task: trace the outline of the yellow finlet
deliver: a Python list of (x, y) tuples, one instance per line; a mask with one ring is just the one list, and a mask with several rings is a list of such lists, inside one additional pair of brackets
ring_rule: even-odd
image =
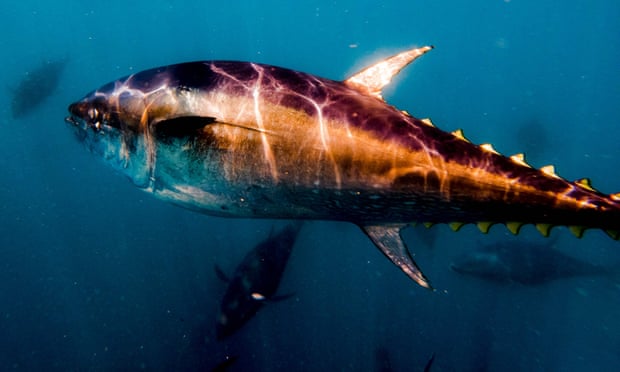
[(481, 148), (486, 151), (489, 152), (500, 155), (499, 154), (496, 150), (495, 150), (491, 144), (487, 143), (483, 144), (481, 144), (480, 147)]
[(486, 234), (489, 232), (490, 228), (494, 223), (492, 222), (478, 222), (477, 225), (478, 229), (483, 233)]
[(426, 47), (417, 48), (405, 51), (390, 57), (368, 67), (358, 72), (344, 81), (345, 85), (362, 93), (382, 99), (381, 93), (383, 88), (390, 83), (392, 78), (402, 70), (406, 66), (433, 48), (432, 46), (424, 46)]
[(459, 231), (465, 224), (466, 223), (460, 222), (451, 222), (453, 223), (449, 223), (450, 228), (455, 232)]
[(546, 166), (542, 166), (544, 167), (540, 168), (540, 171), (549, 176), (556, 177), (554, 178), (559, 178), (559, 176), (555, 173), (555, 169), (553, 165), (548, 165)]
[(513, 235), (517, 235), (523, 225), (523, 223), (519, 222), (507, 222), (505, 224), (507, 228)]
[(430, 118), (424, 118), (419, 120), (421, 121), (421, 122), (431, 127), (435, 127)]
[(523, 153), (520, 153), (510, 156), (510, 159), (517, 164), (528, 167), (532, 167), (530, 165), (526, 163), (525, 159), (525, 155)]
[(575, 183), (576, 184), (587, 190), (592, 191), (596, 191), (592, 186), (590, 179), (586, 178), (583, 178), (576, 180)]
[(554, 225), (550, 224), (536, 224), (535, 226), (537, 230), (541, 233), (542, 236), (547, 237), (551, 234), (550, 233), (551, 230)]
[(582, 226), (569, 226), (569, 229), (573, 234), (575, 236), (578, 238), (582, 238), (583, 235), (586, 228)]
[(427, 229), (432, 227), (433, 225), (434, 227), (434, 223), (428, 222), (426, 222), (422, 224), (427, 228)]
[(463, 130), (459, 128), (459, 129), (456, 130), (452, 132), (452, 136), (453, 135), (458, 138), (467, 142), (471, 142), (465, 137)]

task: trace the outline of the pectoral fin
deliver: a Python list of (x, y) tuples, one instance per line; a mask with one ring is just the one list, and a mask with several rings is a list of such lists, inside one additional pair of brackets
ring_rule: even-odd
[(224, 282), (227, 283), (231, 282), (230, 281), (230, 279), (219, 266), (220, 265), (215, 264), (214, 267), (215, 272), (218, 278)]
[(163, 138), (178, 138), (191, 137), (199, 134), (207, 125), (221, 125), (228, 126), (265, 134), (272, 134), (262, 129), (241, 124), (218, 121), (215, 117), (204, 116), (181, 116), (159, 121), (155, 125), (155, 132), (158, 137)]
[(400, 235), (400, 230), (407, 225), (398, 223), (397, 225), (386, 225), (364, 226), (361, 227), (368, 236), (379, 249), (395, 264), (408, 276), (423, 287), (432, 289), (431, 285), (414, 261)]
[(207, 125), (214, 123), (216, 121), (214, 117), (191, 116), (184, 116), (169, 119), (157, 122), (155, 127), (157, 136), (162, 137), (180, 138), (193, 136), (200, 130)]

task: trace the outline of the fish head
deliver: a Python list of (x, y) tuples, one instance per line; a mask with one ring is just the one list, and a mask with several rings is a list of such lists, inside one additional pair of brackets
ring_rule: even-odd
[(159, 104), (162, 99), (154, 101), (153, 92), (146, 92), (131, 86), (131, 77), (107, 84), (88, 94), (80, 100), (69, 105), (68, 109), (70, 114), (65, 120), (74, 131), (78, 140), (84, 144), (89, 150), (106, 163), (130, 178), (137, 187), (144, 188), (149, 187), (149, 178), (153, 168), (156, 148), (154, 139), (150, 137), (154, 113), (150, 106), (160, 110), (166, 110)]
[(128, 91), (122, 92), (115, 88), (114, 84), (107, 84), (101, 88), (88, 94), (80, 101), (70, 104), (68, 108), (70, 115), (66, 121), (76, 126), (85, 131), (90, 131), (104, 135), (127, 130), (135, 132), (139, 132), (140, 119), (145, 110), (144, 103), (136, 92), (132, 92)]

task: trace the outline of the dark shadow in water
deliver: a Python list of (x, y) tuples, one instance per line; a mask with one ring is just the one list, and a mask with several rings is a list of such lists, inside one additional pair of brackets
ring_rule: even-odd
[(375, 367), (374, 371), (379, 372), (393, 372), (392, 364), (390, 359), (389, 352), (385, 347), (377, 347), (375, 350)]
[(63, 71), (68, 61), (68, 57), (62, 59), (53, 61), (49, 60), (44, 62), (37, 67), (29, 70), (24, 73), (21, 80), (15, 87), (11, 89), (12, 93), (11, 107), (13, 118), (20, 118), (29, 114), (47, 100), (50, 95), (54, 92), (58, 85)]
[[(292, 295), (275, 295), (281, 279), (299, 232), (302, 226), (302, 222), (296, 222), (288, 225), (277, 232), (272, 231), (269, 237), (258, 244), (246, 255), (235, 271), (233, 276), (228, 281), (228, 287), (222, 300), (216, 328), (217, 339), (221, 340), (233, 334), (252, 318), (265, 303), (288, 298)], [(218, 274), (223, 280), (227, 279), (220, 268)]]
[(568, 256), (555, 247), (556, 239), (544, 240), (541, 244), (531, 241), (514, 239), (510, 241), (502, 241), (492, 244), (482, 246), (478, 250), (469, 252), (456, 259), (451, 266), (452, 270), (461, 274), (499, 283), (517, 283), (522, 285), (531, 286), (541, 285), (555, 280), (578, 277), (613, 276), (616, 270), (612, 267), (596, 265)]

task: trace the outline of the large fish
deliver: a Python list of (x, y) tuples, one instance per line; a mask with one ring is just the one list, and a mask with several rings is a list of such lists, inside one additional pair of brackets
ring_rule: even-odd
[(445, 132), (384, 102), (380, 92), (401, 69), (432, 48), (424, 47), (406, 51), (374, 64), (344, 81), (335, 81), (279, 67), (249, 62), (211, 61), (183, 63), (146, 70), (107, 84), (69, 106), (70, 116), (66, 119), (89, 148), (132, 179), (137, 186), (161, 199), (211, 215), (239, 217), (341, 220), (358, 224), (381, 251), (415, 281), (426, 288), (431, 286), (413, 260), (399, 233), (409, 223), (450, 223), (454, 230), (466, 223), (476, 223), (484, 233), (495, 223), (504, 223), (515, 234), (524, 223), (534, 224), (546, 236), (554, 225), (567, 225), (580, 237), (585, 228), (601, 228), (616, 240), (620, 234), (620, 194), (607, 195), (593, 189), (587, 179), (570, 182), (556, 175), (552, 166), (534, 169), (526, 163), (522, 154), (506, 157), (499, 154), (489, 145), (474, 145), (465, 139), (461, 131)]

